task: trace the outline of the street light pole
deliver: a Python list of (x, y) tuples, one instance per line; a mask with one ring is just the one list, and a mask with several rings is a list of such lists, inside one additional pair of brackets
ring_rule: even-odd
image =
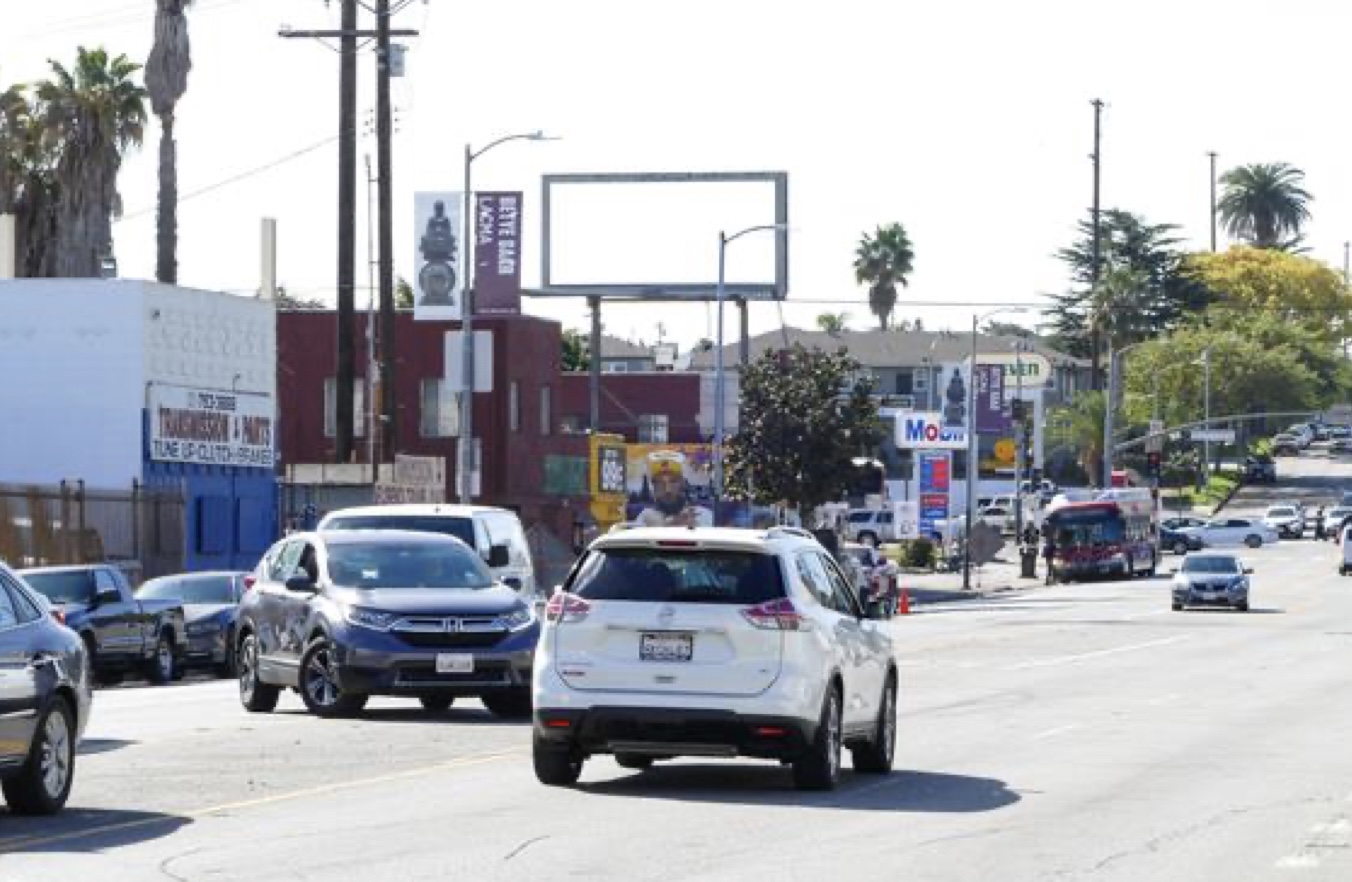
[(472, 167), (474, 160), (501, 144), (517, 140), (559, 140), (538, 131), (509, 135), (497, 139), (477, 151), (466, 143), (464, 154), (464, 174), (462, 264), (463, 288), (462, 300), (461, 345), (462, 364), (459, 408), (460, 412), (457, 457), (457, 482), (459, 489), (459, 500), (463, 505), (472, 502), (473, 442), (473, 400), (475, 385), (475, 362), (473, 329), (474, 295), (475, 245), (473, 234), (474, 215), (477, 208), (473, 200)]
[(728, 245), (745, 235), (756, 232), (771, 230), (781, 233), (788, 232), (785, 224), (752, 225), (730, 236), (721, 230), (719, 234), (718, 269), (716, 292), (717, 314), (715, 368), (716, 377), (712, 482), (714, 490), (715, 506), (714, 516), (717, 523), (726, 481), (724, 465), (725, 415), (724, 315), (726, 250)]
[[(1211, 427), (1210, 423), (1211, 417), (1211, 379), (1210, 348), (1203, 352), (1204, 372), (1204, 414), (1206, 422), (1206, 429), (1209, 433)], [(1203, 475), (1209, 477), (1210, 469), (1210, 437), (1208, 434), (1204, 441), (1204, 452)]]

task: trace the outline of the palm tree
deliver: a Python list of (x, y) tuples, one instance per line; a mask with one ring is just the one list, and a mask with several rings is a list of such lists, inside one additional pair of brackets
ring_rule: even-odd
[(23, 139), (25, 122), (28, 115), (28, 105), (23, 86), (14, 85), (0, 90), (0, 214), (14, 213), (14, 208), (18, 198), (18, 179), (22, 166)]
[(1094, 331), (1100, 334), (1106, 346), (1119, 349), (1152, 336), (1154, 332), (1149, 311), (1150, 279), (1143, 271), (1120, 265), (1107, 271), (1091, 298), (1091, 324)]
[(846, 330), (846, 326), (849, 318), (849, 313), (845, 312), (839, 313), (825, 313), (817, 316), (816, 321), (819, 329), (831, 335), (838, 335)]
[[(1091, 475), (1101, 472), (1103, 453), (1103, 435), (1106, 412), (1106, 393), (1099, 391), (1081, 392), (1070, 405), (1057, 412), (1049, 421), (1049, 428), (1057, 441), (1071, 446), (1076, 452), (1077, 460), (1087, 474)], [(1103, 476), (1101, 486), (1108, 486), (1110, 476)]]
[(1225, 190), (1217, 208), (1229, 234), (1259, 248), (1289, 250), (1299, 245), (1303, 226), (1311, 217), (1307, 206), (1314, 198), (1303, 188), (1304, 172), (1286, 163), (1244, 165), (1228, 171), (1220, 178)]
[(100, 274), (101, 258), (111, 250), (111, 218), (122, 209), (116, 183), (124, 152), (142, 143), (146, 121), (145, 90), (131, 78), (141, 68), (123, 54), (111, 59), (105, 50), (79, 48), (73, 72), (52, 60), (52, 78), (37, 84), (36, 91), (45, 139), (56, 155), (55, 180), (57, 186), (55, 275), (59, 277), (95, 277)]
[(898, 222), (885, 227), (878, 227), (873, 235), (865, 234), (857, 249), (854, 266), (857, 283), (869, 285), (870, 310), (878, 317), (881, 329), (886, 331), (897, 300), (897, 285), (908, 286), (908, 275), (912, 272), (914, 255), (911, 242), (903, 226)]
[(192, 66), (186, 12), (193, 0), (156, 0), (155, 39), (146, 65), (145, 80), (153, 113), (160, 119), (161, 135), (159, 147), (156, 279), (162, 283), (174, 285), (177, 281), (177, 185), (176, 146), (173, 138), (176, 105), (185, 93), (188, 85), (188, 76)]

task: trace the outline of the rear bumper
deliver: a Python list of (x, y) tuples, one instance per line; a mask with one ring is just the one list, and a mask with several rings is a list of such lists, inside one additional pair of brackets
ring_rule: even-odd
[(537, 709), (534, 713), (534, 729), (541, 740), (588, 754), (621, 753), (654, 756), (752, 757), (770, 759), (792, 759), (803, 755), (816, 737), (817, 722), (782, 716), (745, 715), (725, 710), (701, 708), (682, 709), (616, 706), (602, 706), (585, 709)]

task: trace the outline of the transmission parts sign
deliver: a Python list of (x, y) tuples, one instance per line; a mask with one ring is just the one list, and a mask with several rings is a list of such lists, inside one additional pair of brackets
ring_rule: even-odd
[(157, 461), (214, 465), (271, 468), (275, 462), (273, 425), (274, 405), (270, 396), (155, 384), (151, 387), (148, 399), (150, 456)]

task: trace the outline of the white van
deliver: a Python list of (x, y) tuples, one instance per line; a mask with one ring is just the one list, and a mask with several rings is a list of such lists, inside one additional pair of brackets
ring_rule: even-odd
[(438, 533), (454, 536), (476, 550), (489, 565), (494, 578), (512, 587), (525, 598), (535, 599), (537, 587), (530, 549), (518, 515), (507, 509), (484, 506), (437, 504), (391, 504), (343, 509), (327, 514), (318, 525), (317, 530), (391, 529)]

